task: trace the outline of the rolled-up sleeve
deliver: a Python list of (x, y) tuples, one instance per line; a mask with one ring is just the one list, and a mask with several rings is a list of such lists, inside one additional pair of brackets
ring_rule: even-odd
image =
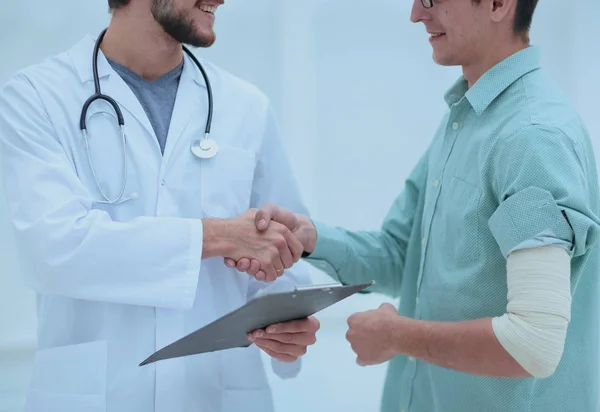
[(517, 246), (541, 233), (545, 233), (571, 245), (570, 252), (572, 257), (584, 255), (597, 240), (599, 227), (599, 218), (596, 213), (598, 202), (589, 187), (595, 180), (595, 166), (583, 153), (578, 140), (566, 134), (560, 129), (537, 125), (523, 127), (508, 138), (497, 142), (490, 151), (488, 162), (494, 192), (498, 199), (499, 205), (487, 223), (505, 258)]

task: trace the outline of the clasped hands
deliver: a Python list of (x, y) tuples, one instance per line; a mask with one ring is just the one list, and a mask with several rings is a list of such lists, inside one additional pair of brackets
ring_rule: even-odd
[(306, 230), (300, 230), (300, 221), (308, 219), (272, 204), (267, 204), (261, 210), (251, 209), (234, 219), (234, 230), (238, 231), (237, 236), (228, 236), (230, 245), (224, 263), (231, 268), (237, 267), (239, 271), (247, 273), (260, 281), (271, 282), (282, 276), (285, 270), (291, 268), (301, 257), (303, 252), (315, 242), (309, 242)]
[[(256, 254), (244, 254), (242, 250), (225, 258), (225, 266), (245, 272), (261, 281), (273, 281), (300, 259), (303, 251), (313, 252), (316, 242), (316, 230), (311, 220), (305, 216), (296, 214), (290, 211), (272, 204), (268, 204), (259, 210), (252, 210), (243, 215), (246, 220), (252, 217), (256, 234), (264, 240), (274, 242), (269, 246), (255, 249)], [(348, 318), (348, 329), (346, 337), (357, 357), (356, 362), (362, 366), (379, 364), (389, 360), (400, 353), (394, 346), (394, 340), (389, 331), (393, 329), (400, 330), (407, 319), (400, 316), (396, 309), (390, 304), (383, 304), (377, 309), (354, 314)], [(283, 361), (292, 361), (306, 353), (306, 347), (315, 343), (319, 324), (318, 319), (311, 318), (269, 326), (264, 330), (254, 331), (248, 338), (269, 355)]]

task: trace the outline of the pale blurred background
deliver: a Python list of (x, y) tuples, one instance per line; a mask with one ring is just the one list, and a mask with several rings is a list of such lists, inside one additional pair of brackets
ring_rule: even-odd
[[(409, 23), (410, 0), (228, 0), (217, 14), (217, 43), (213, 48), (197, 52), (238, 76), (256, 84), (271, 98), (280, 120), (286, 144), (304, 196), (314, 218), (355, 229), (378, 227), (404, 180), (431, 139), (446, 108), (442, 95), (459, 74), (459, 69), (437, 67), (431, 60), (431, 50), (423, 26)], [(271, 375), (277, 409), (282, 412), (377, 411), (386, 366), (359, 368), (345, 338), (347, 316), (357, 311), (373, 308), (389, 300), (379, 295), (355, 296), (320, 314), (322, 325), (317, 342), (304, 359), (304, 369), (299, 378), (284, 382)], [(600, 152), (600, 50), (597, 33), (597, 19), (600, 14), (599, 0), (562, 1), (541, 0), (534, 19), (532, 42), (543, 47), (543, 64), (575, 103), (593, 136), (597, 156)], [(106, 0), (0, 0), (0, 86), (18, 69), (69, 48), (86, 33), (96, 35), (109, 21)], [(4, 199), (0, 189), (0, 412), (22, 412), (35, 335), (34, 297), (22, 284)], [(329, 278), (314, 270), (314, 282), (330, 282)]]

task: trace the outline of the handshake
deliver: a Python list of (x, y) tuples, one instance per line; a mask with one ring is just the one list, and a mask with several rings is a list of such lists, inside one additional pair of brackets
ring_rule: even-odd
[(301, 258), (303, 252), (313, 252), (316, 242), (316, 230), (312, 222), (308, 217), (297, 214), (273, 204), (268, 204), (260, 209), (251, 209), (239, 216), (229, 220), (206, 220), (204, 227), (204, 244), (203, 257), (224, 256), (226, 266), (237, 269), (241, 272), (245, 272), (261, 281), (274, 281)]

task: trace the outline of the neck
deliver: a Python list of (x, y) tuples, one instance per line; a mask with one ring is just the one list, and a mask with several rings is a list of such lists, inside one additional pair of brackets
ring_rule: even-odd
[(467, 81), (470, 89), (479, 79), (483, 74), (502, 61), (514, 54), (530, 46), (528, 38), (514, 36), (510, 39), (503, 39), (495, 44), (485, 46), (485, 51), (479, 55), (473, 64), (465, 65), (462, 66), (464, 77)]
[(152, 81), (171, 71), (180, 64), (183, 58), (182, 46), (166, 33), (154, 19), (150, 12), (142, 13), (128, 9), (135, 6), (137, 2), (132, 2), (127, 8), (115, 10), (111, 22), (100, 47), (106, 57), (126, 67), (147, 80)]

